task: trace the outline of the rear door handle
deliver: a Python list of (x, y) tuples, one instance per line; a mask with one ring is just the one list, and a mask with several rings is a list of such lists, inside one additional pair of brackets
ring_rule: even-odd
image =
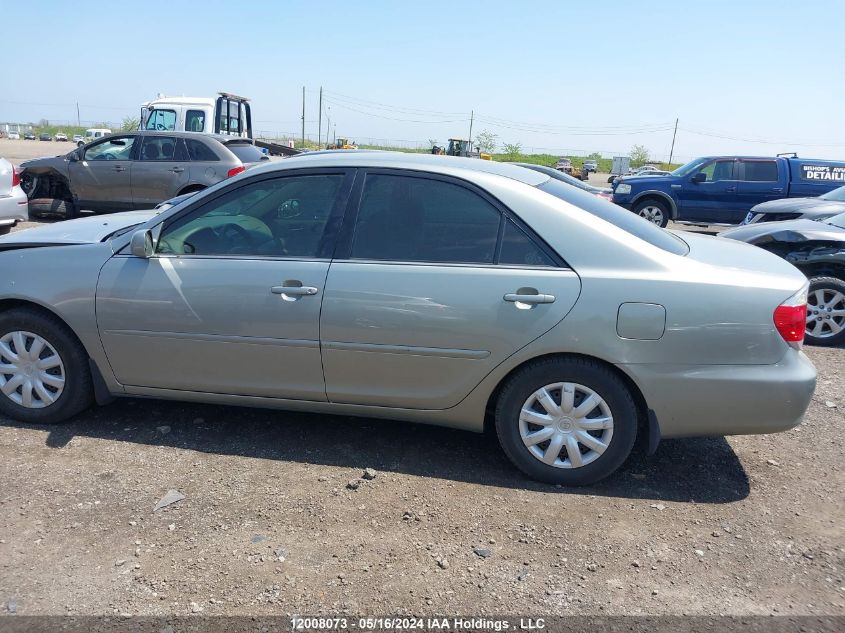
[(554, 303), (555, 299), (555, 295), (545, 294), (522, 294), (510, 293), (503, 296), (504, 301), (509, 302), (529, 304), (547, 304)]
[(317, 294), (319, 290), (315, 287), (301, 286), (275, 286), (270, 289), (273, 294), (293, 296), (312, 296)]
[(736, 192), (737, 190), (736, 186), (730, 186), (732, 187), (727, 187), (726, 190), (728, 192)]
[(184, 170), (184, 168), (178, 167), (173, 167), (170, 171), (174, 173), (182, 173)]
[(117, 172), (121, 172), (126, 170), (126, 168), (122, 166), (116, 166), (112, 169)]

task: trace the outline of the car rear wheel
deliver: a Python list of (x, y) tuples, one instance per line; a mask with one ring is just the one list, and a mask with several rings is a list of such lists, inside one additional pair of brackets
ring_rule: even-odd
[(807, 343), (817, 345), (835, 345), (845, 342), (845, 281), (834, 277), (815, 277), (810, 279), (805, 337)]
[(531, 364), (514, 375), (503, 388), (496, 407), (495, 421), (498, 437), (504, 451), (517, 467), (532, 478), (549, 483), (565, 485), (588, 485), (603, 479), (618, 469), (631, 452), (637, 433), (637, 409), (630, 391), (619, 377), (598, 363), (585, 359), (552, 359)]
[(85, 352), (70, 330), (57, 318), (32, 309), (20, 308), (0, 313), (0, 414), (28, 423), (52, 423), (64, 421), (88, 407), (92, 401), (92, 380)]
[(648, 200), (638, 204), (634, 210), (635, 213), (662, 228), (666, 227), (668, 223), (670, 215), (668, 209), (664, 203), (652, 200)]

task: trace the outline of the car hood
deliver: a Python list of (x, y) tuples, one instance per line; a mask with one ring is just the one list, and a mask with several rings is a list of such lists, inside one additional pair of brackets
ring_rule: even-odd
[(19, 166), (20, 170), (31, 168), (52, 166), (63, 165), (66, 161), (66, 154), (61, 154), (55, 156), (32, 159), (21, 162)]
[(674, 181), (676, 178), (672, 176), (650, 175), (652, 176), (621, 176), (616, 179), (617, 184), (624, 182), (625, 184), (636, 185), (645, 185), (643, 186), (654, 185), (663, 182)]
[(146, 222), (157, 214), (154, 210), (125, 212), (109, 215), (92, 216), (45, 225), (29, 229), (14, 232), (0, 238), (0, 250), (6, 250), (17, 247), (59, 245), (80, 244), (100, 242), (113, 233), (121, 229)]
[(719, 237), (755, 244), (776, 241), (783, 242), (820, 241), (840, 241), (845, 242), (845, 230), (834, 225), (807, 219), (799, 219), (786, 221), (749, 224), (727, 230), (721, 233)]
[(811, 210), (817, 213), (824, 213), (831, 212), (835, 214), (845, 211), (845, 202), (832, 201), (816, 198), (787, 198), (764, 202), (754, 206), (751, 210), (756, 213), (768, 213), (801, 212)]

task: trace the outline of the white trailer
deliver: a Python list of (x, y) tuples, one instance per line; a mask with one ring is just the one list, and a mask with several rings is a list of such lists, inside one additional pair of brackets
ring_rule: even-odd
[(631, 158), (627, 156), (615, 156), (613, 158), (611, 174), (614, 175), (622, 175), (627, 174), (630, 168)]

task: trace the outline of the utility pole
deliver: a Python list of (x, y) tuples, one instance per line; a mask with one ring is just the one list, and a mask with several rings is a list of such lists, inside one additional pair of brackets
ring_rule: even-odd
[(472, 151), (472, 144), (471, 140), (472, 136), (472, 131), (474, 115), (474, 111), (471, 110), (471, 115), (469, 128), (468, 147), (469, 151)]
[(677, 131), (679, 118), (676, 118), (674, 129), (672, 142), (670, 152), (669, 163), (671, 166), (673, 155), (675, 142)]
[(321, 125), (322, 115), (322, 85), (319, 90), (318, 115), (318, 147), (322, 141), (322, 129)]
[(76, 102), (77, 116), (77, 127), (81, 127), (80, 115), (79, 106), (78, 102)]
[(302, 92), (302, 119), (301, 117), (302, 125), (302, 145), (304, 149), (305, 143), (305, 88), (303, 85)]

